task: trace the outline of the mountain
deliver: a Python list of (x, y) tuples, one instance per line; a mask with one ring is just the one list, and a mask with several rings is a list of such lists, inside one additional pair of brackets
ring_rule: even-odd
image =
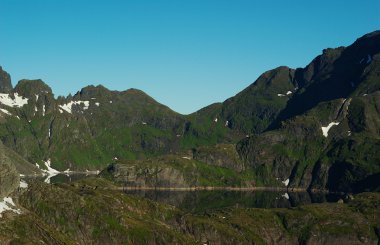
[[(252, 166), (257, 175), (268, 183), (278, 178), (283, 181), (289, 179), (289, 187), (319, 188), (337, 191), (355, 191), (372, 190), (380, 187), (380, 184), (376, 177), (380, 172), (379, 136), (380, 128), (380, 90), (380, 31), (360, 37), (356, 42), (347, 48), (327, 49), (306, 67), (301, 69), (296, 69), (294, 78), (298, 89), (291, 94), (286, 106), (278, 115), (264, 133), (252, 136), (239, 142), (237, 146), (239, 154), (248, 165)], [(283, 83), (289, 83), (286, 78)]]
[[(167, 173), (173, 171), (185, 179), (191, 175), (191, 181), (184, 181), (184, 185), (207, 184), (199, 180), (213, 176), (208, 184), (229, 185), (266, 185), (299, 188), (353, 191), (374, 190), (378, 188), (379, 161), (379, 119), (380, 30), (360, 38), (350, 46), (326, 49), (306, 67), (294, 69), (282, 66), (264, 73), (252, 84), (241, 92), (222, 103), (215, 103), (187, 116), (182, 115), (159, 103), (140, 90), (111, 91), (101, 85), (85, 87), (73, 96), (55, 98), (50, 87), (41, 80), (21, 80), (13, 89), (8, 74), (1, 69), (0, 86), (3, 92), (0, 96), (0, 138), (5, 146), (29, 162), (47, 168), (47, 163), (57, 170), (101, 170), (111, 164), (112, 175), (116, 175), (128, 166), (137, 166), (149, 172), (157, 168), (168, 168)], [(154, 183), (147, 179), (139, 179), (140, 183)], [(173, 177), (165, 174), (162, 178)], [(225, 174), (230, 176), (227, 182)]]
[[(376, 31), (360, 38), (350, 46), (333, 49), (326, 49), (308, 65), (304, 68), (291, 69), (287, 67), (279, 67), (264, 73), (253, 84), (225, 102), (211, 105), (189, 116), (190, 120), (186, 126), (187, 137), (193, 137), (196, 147), (190, 155), (190, 159), (198, 162), (198, 167), (194, 164), (192, 170), (181, 170), (182, 164), (173, 164), (172, 168), (180, 171), (184, 177), (191, 172), (199, 172), (198, 177), (202, 178), (202, 170), (197, 169), (201, 163), (212, 169), (211, 173), (218, 173), (217, 166), (239, 173), (240, 177), (232, 177), (233, 181), (223, 182), (221, 177), (217, 178), (219, 185), (250, 186), (254, 184), (258, 185), (308, 189), (319, 189), (335, 191), (348, 191), (359, 192), (367, 190), (379, 190), (380, 158), (379, 149), (380, 109), (380, 31)], [(224, 150), (224, 155), (216, 152), (223, 152), (216, 144), (221, 142), (233, 144), (236, 140), (237, 157), (230, 150)], [(117, 168), (113, 175), (121, 174), (123, 168)], [(128, 162), (129, 166), (143, 166), (139, 163)], [(161, 167), (170, 162), (160, 159)], [(144, 166), (154, 167), (145, 160)], [(212, 180), (215, 174), (208, 174)]]

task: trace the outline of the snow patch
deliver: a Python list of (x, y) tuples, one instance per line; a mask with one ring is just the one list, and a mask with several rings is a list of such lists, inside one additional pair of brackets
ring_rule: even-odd
[(216, 118), (215, 117), (214, 122), (218, 122), (218, 118)]
[(225, 127), (228, 127), (229, 126), (229, 122), (228, 119), (225, 123)]
[(0, 217), (2, 217), (2, 213), (6, 211), (11, 211), (17, 214), (21, 214), (21, 211), (18, 209), (16, 207), (14, 203), (12, 198), (10, 197), (4, 197), (0, 202)]
[(99, 102), (95, 102), (95, 105), (99, 107), (100, 103)]
[(43, 108), (42, 115), (45, 116), (45, 105), (43, 105)]
[(181, 157), (184, 159), (191, 160), (191, 158), (186, 156)]
[(284, 181), (281, 182), (286, 186), (290, 185), (289, 184), (289, 180), (290, 182), (289, 178)]
[(46, 169), (41, 169), (39, 165), (36, 162), (36, 166), (47, 176), (45, 180), (43, 181), (46, 183), (50, 183), (50, 179), (55, 176), (59, 174), (60, 172), (57, 170), (51, 167), (51, 161), (49, 158), (48, 160), (44, 162)]
[(20, 187), (21, 188), (25, 188), (23, 189), (28, 188), (28, 184), (23, 180), (20, 180), (19, 188)]
[(293, 92), (289, 90), (289, 91), (286, 92), (286, 94), (277, 94), (278, 97), (284, 97), (288, 95), (291, 95)]
[(10, 98), (12, 97), (8, 94), (2, 93), (0, 93), (0, 103), (1, 103), (8, 106), (13, 107), (19, 107), (19, 108), (24, 106), (24, 105), (28, 103), (28, 98), (23, 98), (23, 97), (18, 95), (18, 93), (14, 93), (14, 98)]
[(39, 95), (38, 94), (34, 95), (36, 96), (36, 103), (38, 101)]
[(147, 123), (146, 122), (142, 122), (143, 125), (147, 125)]
[(288, 200), (289, 200), (289, 196), (288, 193), (286, 193), (281, 196), (283, 197)]
[(60, 108), (65, 111), (71, 114), (72, 112), (72, 106), (75, 105), (81, 105), (83, 106), (83, 110), (87, 110), (89, 106), (89, 101), (72, 101), (68, 102), (69, 103), (63, 105), (59, 105)]
[(5, 109), (0, 108), (0, 111), (8, 115), (12, 115), (10, 112)]
[(328, 132), (332, 126), (339, 125), (339, 122), (332, 122), (330, 123), (329, 124), (329, 125), (325, 127), (321, 127), (323, 135), (324, 136), (327, 138), (328, 136)]

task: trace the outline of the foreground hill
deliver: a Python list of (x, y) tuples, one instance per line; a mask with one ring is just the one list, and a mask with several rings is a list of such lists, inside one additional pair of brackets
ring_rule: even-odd
[(209, 210), (201, 214), (188, 213), (174, 207), (127, 195), (119, 191), (113, 191), (114, 186), (105, 180), (99, 179), (89, 179), (70, 185), (65, 184), (55, 185), (49, 185), (37, 182), (31, 183), (27, 190), (14, 199), (19, 214), (11, 211), (5, 212), (0, 220), (0, 243), (25, 244), (31, 243), (38, 244), (153, 244), (275, 244), (378, 244), (379, 240), (380, 219), (379, 214), (380, 196), (376, 194), (363, 193), (344, 203), (330, 203), (309, 205), (286, 209), (265, 209), (232, 207), (215, 210)]

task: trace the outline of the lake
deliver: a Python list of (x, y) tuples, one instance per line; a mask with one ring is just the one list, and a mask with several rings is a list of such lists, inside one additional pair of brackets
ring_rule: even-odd
[[(258, 208), (284, 208), (295, 207), (301, 205), (313, 203), (336, 202), (342, 197), (341, 195), (325, 193), (292, 192), (266, 191), (241, 191), (219, 190), (174, 191), (172, 190), (125, 190), (125, 194), (146, 198), (158, 202), (171, 205), (192, 213), (203, 213), (208, 210), (212, 210), (231, 207)], [(90, 174), (59, 174), (49, 178), (49, 183), (67, 183), (74, 182), (81, 179), (95, 176)], [(40, 177), (39, 179), (46, 182), (46, 177)]]
[(195, 191), (171, 191), (139, 190), (127, 190), (126, 194), (134, 195), (150, 199), (162, 203), (168, 204), (193, 213), (201, 213), (211, 209), (218, 209), (231, 207), (258, 208), (285, 208), (294, 207), (305, 204), (329, 202), (337, 202), (342, 196), (334, 194), (299, 192), (291, 192), (291, 193), (271, 191), (229, 191), (215, 190), (207, 191), (203, 190)]

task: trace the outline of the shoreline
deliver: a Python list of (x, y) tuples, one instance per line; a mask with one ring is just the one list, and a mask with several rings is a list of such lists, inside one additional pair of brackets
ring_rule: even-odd
[(161, 187), (139, 186), (128, 186), (120, 187), (120, 186), (113, 189), (123, 191), (213, 191), (217, 190), (222, 191), (243, 191), (241, 192), (248, 191), (269, 191), (278, 192), (282, 191), (287, 192), (294, 192), (292, 193), (301, 192), (324, 193), (333, 193), (326, 190), (316, 190), (318, 189), (309, 190), (305, 188), (298, 188), (276, 187), (263, 187), (265, 186), (257, 187), (235, 187), (225, 186), (227, 187), (219, 186), (207, 186), (185, 187)]

